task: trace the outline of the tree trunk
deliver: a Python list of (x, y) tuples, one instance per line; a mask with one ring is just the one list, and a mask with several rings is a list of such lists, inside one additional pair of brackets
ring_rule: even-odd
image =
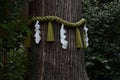
[[(41, 30), (42, 34), (41, 35), (42, 39), (40, 43), (37, 45), (34, 40), (34, 35), (32, 38), (32, 45), (29, 52), (29, 59), (31, 60), (29, 68), (27, 80), (88, 80), (85, 68), (84, 51), (83, 49), (78, 49), (76, 48), (75, 37), (75, 29), (73, 29), (65, 28), (67, 32), (68, 49), (62, 49), (60, 42), (60, 26), (62, 25), (55, 23), (53, 23), (53, 27), (55, 35), (55, 41), (50, 43), (46, 42), (47, 30), (47, 25), (46, 23), (42, 23), (41, 26)], [(33, 0), (30, 2), (29, 9), (29, 16), (33, 17), (34, 16), (51, 16), (51, 15), (60, 17), (68, 21), (75, 22), (81, 19), (81, 0)], [(33, 27), (35, 26), (33, 25), (32, 25)]]

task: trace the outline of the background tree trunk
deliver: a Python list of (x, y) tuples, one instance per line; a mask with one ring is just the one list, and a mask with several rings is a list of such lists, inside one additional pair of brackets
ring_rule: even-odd
[[(55, 24), (53, 24), (55, 36), (55, 42), (50, 43), (46, 42), (47, 30), (47, 23), (42, 23), (41, 26), (42, 36), (41, 34), (42, 39), (39, 45), (36, 45), (34, 41), (34, 37), (32, 37), (32, 45), (29, 52), (29, 57), (31, 61), (31, 65), (29, 67), (28, 75), (27, 80), (87, 80), (87, 76), (85, 68), (84, 55), (84, 50), (82, 49), (78, 49), (76, 48), (75, 39), (75, 29), (73, 29), (65, 28), (67, 32), (67, 35), (68, 47), (66, 50), (62, 49), (62, 47), (60, 43), (60, 26), (62, 25), (54, 23)], [(51, 15), (58, 16), (68, 21), (76, 22), (77, 21), (81, 19), (81, 0), (32, 0), (29, 5), (29, 16), (33, 17), (34, 16), (44, 16)], [(32, 25), (33, 27), (35, 26), (33, 25)]]

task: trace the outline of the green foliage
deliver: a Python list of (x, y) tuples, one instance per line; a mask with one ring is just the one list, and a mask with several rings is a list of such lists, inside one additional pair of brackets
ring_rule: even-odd
[(6, 23), (1, 23), (0, 26), (0, 28), (4, 33), (0, 35), (0, 52), (6, 51), (10, 51), (8, 50), (15, 48), (19, 48), (20, 45), (22, 45), (24, 37), (23, 34), (24, 36), (24, 34), (29, 32), (29, 28), (27, 27), (25, 23), (13, 21), (10, 22), (5, 24)]
[(120, 51), (119, 53), (120, 47), (120, 27), (120, 2), (116, 0), (105, 1), (101, 0), (83, 0), (83, 16), (88, 20), (89, 36), (90, 40), (89, 41), (90, 45), (86, 51), (86, 60), (87, 70), (90, 80), (119, 80), (120, 78), (120, 68), (119, 70), (120, 62)]
[(30, 31), (25, 22), (26, 22), (21, 12), (22, 10), (23, 5), (25, 4), (27, 0), (1, 0), (0, 3), (0, 17), (1, 15), (0, 20), (0, 80), (23, 80), (27, 65), (27, 55), (24, 50), (23, 47), (23, 43), (26, 32), (27, 34), (29, 33), (30, 35)]
[(0, 65), (0, 80), (24, 80), (24, 77), (27, 66), (27, 53), (26, 55), (23, 48), (21, 48), (17, 50), (15, 49), (13, 50), (9, 50), (11, 51), (7, 53), (7, 58), (8, 56), (6, 64), (4, 65)]
[(0, 0), (0, 22), (5, 22), (3, 23), (13, 20), (17, 20), (19, 17), (19, 20), (22, 16), (22, 15), (20, 11), (21, 11), (23, 6), (28, 0)]

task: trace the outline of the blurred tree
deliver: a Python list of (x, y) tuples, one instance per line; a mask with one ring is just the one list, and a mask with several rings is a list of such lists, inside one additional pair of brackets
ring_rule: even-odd
[[(32, 38), (32, 45), (29, 52), (29, 59), (31, 60), (31, 64), (29, 67), (28, 75), (27, 79), (30, 80), (88, 80), (88, 79), (85, 68), (84, 59), (84, 50), (82, 49), (77, 49), (75, 43), (75, 36), (74, 29), (70, 29), (66, 28), (68, 35), (67, 33), (68, 38), (67, 39), (70, 44), (66, 50), (62, 49), (62, 48), (60, 44), (60, 40), (59, 35), (60, 25), (54, 24), (53, 25), (57, 27), (54, 27), (55, 35), (55, 42), (47, 43), (46, 40), (46, 33), (47, 29), (46, 25), (40, 24), (42, 26), (41, 28), (42, 36), (41, 34), (42, 39), (40, 43), (37, 46), (34, 41), (34, 35)], [(75, 22), (81, 19), (81, 0), (42, 0), (32, 0), (30, 3), (30, 16), (48, 16), (46, 15), (52, 16), (52, 15), (61, 17), (62, 18), (69, 21)], [(35, 25), (31, 25), (32, 27)], [(32, 29), (34, 29), (33, 27)]]

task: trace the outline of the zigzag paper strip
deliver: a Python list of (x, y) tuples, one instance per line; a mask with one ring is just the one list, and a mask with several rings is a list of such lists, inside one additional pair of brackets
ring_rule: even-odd
[(62, 45), (63, 50), (64, 49), (67, 49), (68, 41), (64, 39), (66, 39), (66, 34), (65, 36), (66, 30), (64, 28), (64, 24), (62, 24), (60, 31), (60, 41)]
[(88, 47), (89, 45), (88, 40), (89, 40), (87, 32), (88, 32), (88, 27), (87, 29), (86, 24), (84, 24), (84, 26), (83, 30), (85, 31), (84, 35), (85, 43), (85, 47)]
[(41, 39), (40, 35), (41, 33), (39, 29), (40, 29), (39, 21), (36, 21), (35, 28), (34, 32), (35, 30), (34, 38), (35, 36), (35, 43), (38, 44), (39, 44), (39, 43)]

